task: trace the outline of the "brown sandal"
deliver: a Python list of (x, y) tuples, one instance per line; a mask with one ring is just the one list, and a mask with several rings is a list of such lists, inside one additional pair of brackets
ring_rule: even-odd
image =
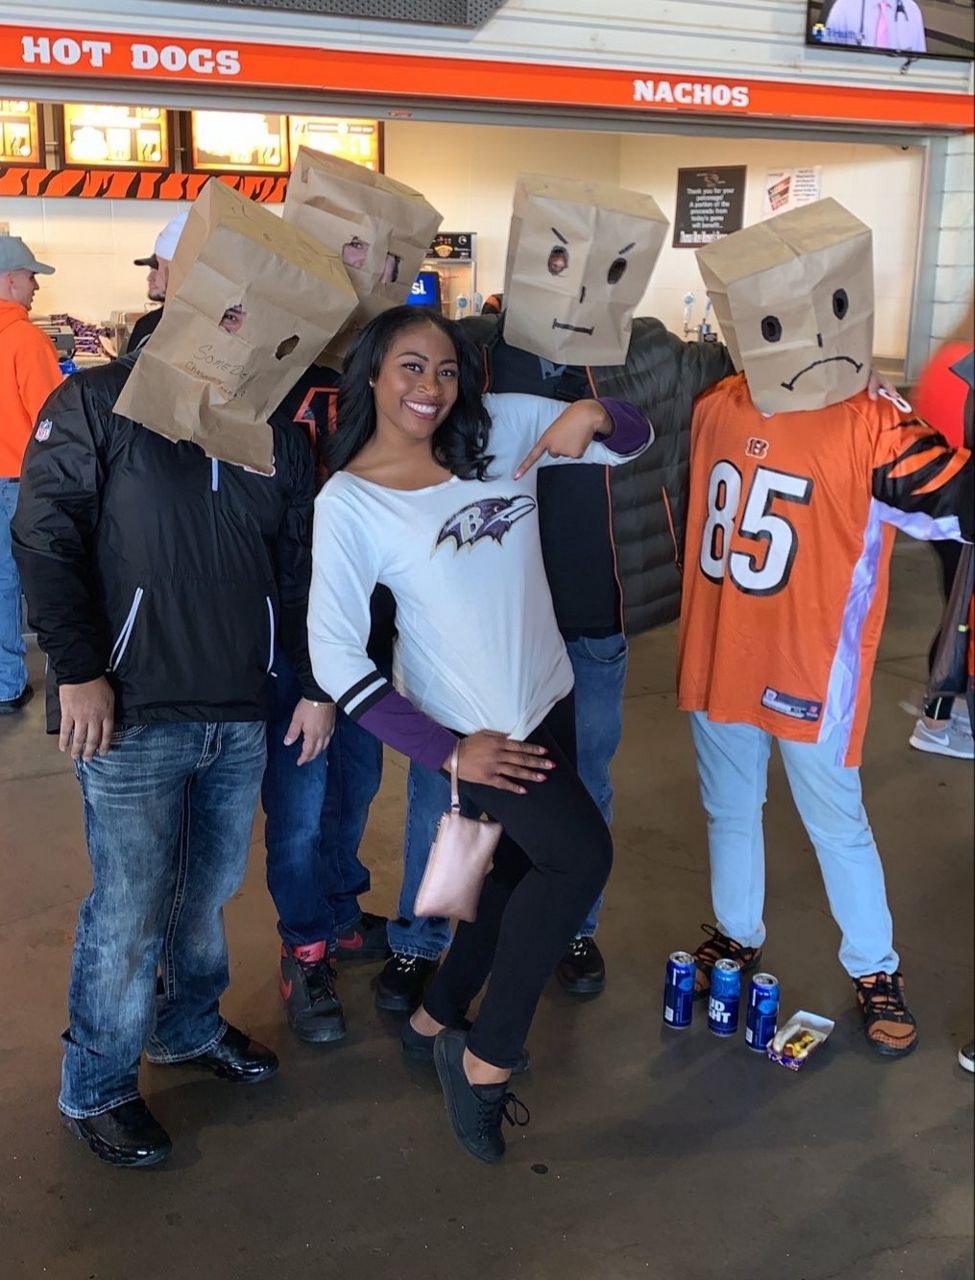
[(695, 982), (694, 998), (699, 999), (708, 995), (710, 988), (710, 975), (716, 961), (723, 959), (730, 959), (738, 962), (743, 975), (757, 969), (762, 957), (762, 947), (746, 948), (718, 930), (716, 926), (701, 924), (702, 930), (709, 935), (706, 941), (701, 944), (693, 954), (697, 967)]
[(891, 975), (881, 971), (854, 979), (857, 1002), (863, 1017), (865, 1034), (869, 1044), (879, 1054), (890, 1057), (903, 1057), (913, 1051), (918, 1041), (916, 1022), (905, 1001), (903, 976), (899, 971)]

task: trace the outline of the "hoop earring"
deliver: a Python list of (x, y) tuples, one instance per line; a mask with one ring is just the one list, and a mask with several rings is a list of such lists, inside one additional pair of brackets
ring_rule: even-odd
[(370, 378), (369, 383), (370, 388), (374, 388), (376, 384), (375, 380), (371, 379)]

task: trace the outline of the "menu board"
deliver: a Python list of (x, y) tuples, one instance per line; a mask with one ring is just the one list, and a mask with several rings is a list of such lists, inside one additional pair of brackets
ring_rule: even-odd
[(192, 164), (196, 170), (224, 172), (285, 173), (289, 171), (287, 116), (275, 113), (266, 114), (245, 112), (194, 111), (191, 115), (192, 133)]
[(120, 167), (166, 169), (170, 168), (170, 151), (166, 112), (164, 108), (81, 104), (65, 104), (63, 108), (65, 160), (68, 165), (114, 168)]
[(300, 146), (339, 157), (359, 164), (373, 171), (381, 171), (381, 124), (374, 120), (293, 115), (288, 117), (290, 149), (292, 164)]
[(41, 149), (38, 120), (38, 104), (16, 100), (0, 100), (0, 163), (20, 165), (39, 165), (41, 161)]

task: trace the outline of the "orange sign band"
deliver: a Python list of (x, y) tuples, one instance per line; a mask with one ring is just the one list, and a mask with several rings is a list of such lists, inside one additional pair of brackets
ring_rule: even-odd
[(346, 94), (612, 110), (719, 118), (738, 117), (807, 122), (839, 122), (921, 130), (971, 131), (974, 127), (972, 98), (966, 93), (923, 92), (892, 87), (862, 88), (826, 84), (665, 74), (646, 69), (624, 70), (335, 50), (231, 41), (188, 40), (118, 33), (2, 25), (0, 29), (0, 73), (203, 85), (308, 90)]

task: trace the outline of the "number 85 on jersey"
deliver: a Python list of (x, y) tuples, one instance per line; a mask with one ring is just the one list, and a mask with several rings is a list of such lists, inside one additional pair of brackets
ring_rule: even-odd
[[(742, 508), (743, 475), (731, 461), (721, 460), (714, 465), (709, 476), (707, 495), (707, 517), (702, 536), (699, 562), (702, 573), (713, 582), (720, 583), (726, 574), (736, 588), (748, 594), (771, 595), (781, 591), (787, 585), (799, 546), (798, 532), (785, 515), (775, 513), (774, 508), (779, 503), (809, 505), (813, 490), (813, 480), (767, 467), (757, 467)], [(730, 550), (732, 532), (755, 543), (754, 550)]]

